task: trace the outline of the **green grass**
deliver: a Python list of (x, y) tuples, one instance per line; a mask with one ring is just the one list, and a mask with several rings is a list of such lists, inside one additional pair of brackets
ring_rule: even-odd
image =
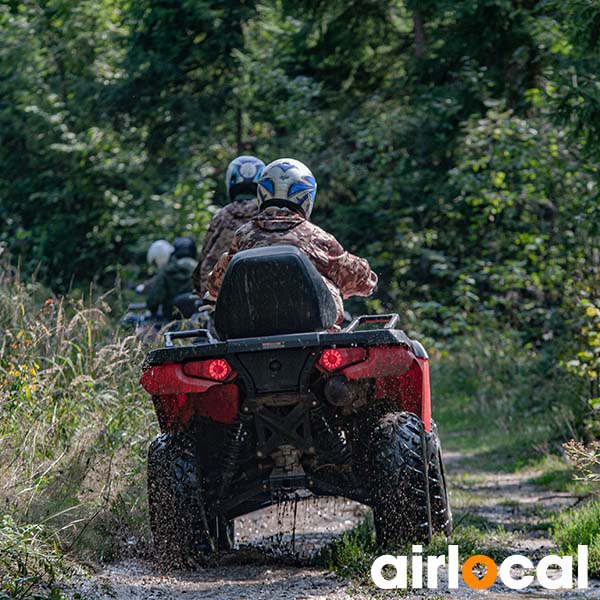
[(448, 545), (458, 545), (460, 552), (460, 558), (463, 560), (475, 554), (485, 554), (500, 562), (512, 553), (514, 548), (514, 536), (500, 527), (489, 527), (484, 523), (461, 525), (455, 529), (448, 539), (441, 535), (436, 535), (425, 551), (427, 555), (437, 555), (446, 554)]
[(580, 479), (577, 470), (570, 464), (565, 461), (562, 457), (555, 455), (549, 455), (542, 458), (539, 462), (534, 465), (535, 471), (542, 471), (530, 479), (530, 483), (537, 485), (549, 491), (560, 492), (568, 492), (574, 495), (585, 495), (591, 493), (594, 489), (592, 483), (584, 481)]
[(555, 520), (552, 530), (552, 537), (562, 553), (577, 556), (577, 545), (588, 545), (589, 557), (589, 572), (590, 576), (600, 577), (600, 501), (596, 500), (581, 507), (560, 514)]
[[(370, 584), (370, 568), (375, 559), (385, 552), (401, 555), (412, 555), (411, 547), (383, 549), (376, 544), (372, 518), (370, 514), (360, 525), (332, 542), (321, 551), (314, 560), (315, 566), (325, 567), (341, 576), (349, 578), (362, 585)], [(500, 527), (490, 527), (483, 521), (468, 525), (462, 522), (447, 540), (443, 535), (436, 535), (424, 551), (426, 555), (439, 555), (447, 553), (449, 544), (459, 545), (461, 561), (472, 555), (482, 553), (486, 554), (499, 562), (514, 552), (514, 536)]]
[(10, 599), (17, 600), (33, 597), (37, 600), (62, 600), (63, 597), (59, 589), (60, 582), (73, 573), (73, 566), (63, 558), (49, 532), (41, 525), (17, 525), (12, 518), (5, 516), (0, 522), (0, 600)]
[(347, 532), (341, 537), (335, 540), (321, 550), (314, 560), (315, 565), (327, 568), (341, 576), (351, 578), (360, 583), (366, 584), (370, 582), (370, 570), (372, 562), (381, 554), (381, 550), (376, 543), (372, 515), (370, 514), (355, 528)]
[(432, 382), (432, 411), (441, 433), (445, 449), (461, 452), (465, 457), (465, 466), (470, 466), (477, 470), (502, 471), (515, 471), (538, 464), (541, 457), (559, 451), (561, 443), (573, 437), (573, 432), (581, 428), (588, 409), (584, 401), (586, 394), (584, 382), (566, 372), (558, 363), (559, 348), (549, 348), (543, 351), (535, 351), (525, 348), (517, 335), (509, 331), (484, 332), (479, 336), (464, 337), (441, 353), (433, 353), (431, 370)]

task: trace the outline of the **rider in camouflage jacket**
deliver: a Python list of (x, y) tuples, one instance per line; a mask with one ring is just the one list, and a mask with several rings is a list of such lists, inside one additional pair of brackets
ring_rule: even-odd
[(206, 290), (206, 285), (209, 274), (222, 254), (228, 250), (231, 244), (235, 231), (258, 213), (258, 205), (256, 197), (257, 182), (263, 171), (264, 163), (254, 156), (245, 155), (235, 158), (229, 165), (226, 176), (226, 189), (231, 203), (219, 210), (212, 220), (208, 230), (204, 238), (198, 265), (193, 275), (194, 286), (202, 298)]
[(244, 197), (237, 199), (221, 209), (213, 218), (204, 239), (198, 265), (193, 275), (194, 284), (201, 298), (207, 290), (206, 286), (209, 274), (223, 253), (227, 252), (233, 239), (235, 231), (241, 226), (258, 214), (258, 205), (255, 195), (248, 198)]
[(217, 297), (226, 270), (233, 255), (242, 250), (279, 244), (289, 244), (297, 247), (306, 254), (322, 276), (335, 301), (337, 312), (337, 324), (344, 320), (343, 298), (354, 296), (369, 296), (373, 291), (377, 283), (377, 275), (371, 270), (368, 261), (346, 252), (336, 238), (306, 219), (303, 214), (288, 207), (271, 206), (263, 210), (249, 222), (239, 228), (235, 234), (229, 251), (221, 256), (208, 280), (208, 291), (213, 300)]

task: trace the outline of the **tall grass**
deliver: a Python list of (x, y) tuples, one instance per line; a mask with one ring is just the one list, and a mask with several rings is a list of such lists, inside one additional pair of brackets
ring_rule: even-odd
[(97, 557), (108, 557), (124, 551), (138, 535), (144, 536), (145, 487), (144, 482), (145, 452), (156, 426), (149, 399), (138, 384), (144, 349), (136, 338), (118, 330), (106, 296), (95, 299), (70, 301), (52, 296), (36, 283), (22, 281), (17, 273), (4, 263), (0, 265), (0, 499), (1, 511), (20, 524), (37, 524), (52, 531), (57, 548)]
[(63, 558), (49, 532), (41, 525), (17, 525), (12, 518), (5, 516), (0, 520), (0, 600), (21, 600), (32, 598), (39, 600), (64, 600), (60, 590), (60, 582), (67, 575), (71, 575), (75, 571), (74, 567)]

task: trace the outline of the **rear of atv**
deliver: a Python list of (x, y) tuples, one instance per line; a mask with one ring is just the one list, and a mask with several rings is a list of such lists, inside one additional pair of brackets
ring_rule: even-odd
[[(148, 461), (148, 485), (151, 525), (158, 554), (166, 558), (191, 557), (233, 545), (233, 518), (296, 495), (342, 496), (372, 507), (378, 542), (384, 545), (429, 541), (433, 532), (450, 533), (451, 517), (439, 439), (431, 414), (428, 356), (421, 345), (395, 328), (398, 315), (360, 317), (340, 333), (315, 332), (216, 340), (204, 331), (168, 333), (168, 346), (149, 353), (141, 383), (152, 396), (162, 433), (150, 446)], [(196, 338), (191, 345), (172, 345), (174, 339)]]

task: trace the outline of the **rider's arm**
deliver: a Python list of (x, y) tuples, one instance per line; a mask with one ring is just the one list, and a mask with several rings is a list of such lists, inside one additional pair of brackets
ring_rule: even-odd
[(215, 244), (219, 236), (222, 226), (221, 221), (222, 219), (223, 209), (215, 214), (210, 223), (207, 231), (204, 237), (202, 246), (199, 258), (199, 262), (202, 263), (209, 255)]
[(211, 299), (216, 300), (226, 271), (232, 256), (231, 251), (223, 254), (211, 272), (207, 282), (207, 289)]
[(207, 286), (208, 293), (213, 300), (216, 300), (226, 271), (232, 258), (239, 250), (239, 237), (236, 232), (228, 252), (222, 254), (208, 277)]
[(249, 230), (250, 224), (248, 223), (238, 228), (234, 235), (228, 252), (222, 254), (208, 277), (207, 286), (208, 293), (213, 300), (216, 300), (226, 271), (233, 256), (241, 250), (247, 248), (243, 241)]
[(375, 288), (378, 280), (377, 276), (371, 269), (367, 260), (356, 256), (344, 250), (340, 243), (331, 235), (328, 240), (323, 240), (328, 256), (328, 264), (326, 276), (333, 281), (340, 291), (343, 297), (346, 298), (353, 296), (367, 296), (371, 295)]

